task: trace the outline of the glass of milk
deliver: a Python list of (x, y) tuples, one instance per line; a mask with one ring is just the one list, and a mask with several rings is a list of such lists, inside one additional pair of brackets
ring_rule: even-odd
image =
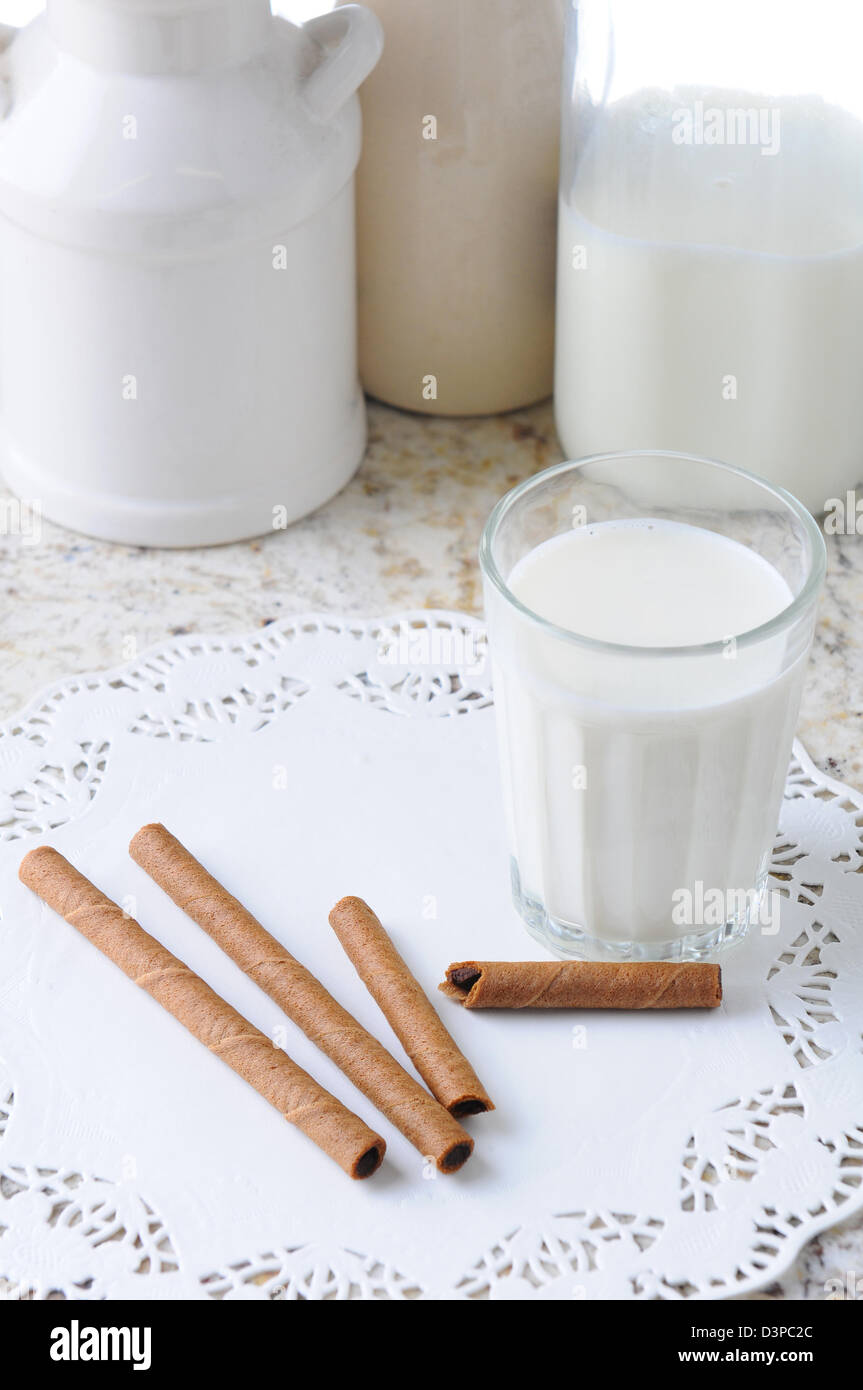
[(768, 869), (825, 564), (824, 540), (812, 516), (789, 493), (739, 469), (690, 455), (646, 451), (601, 455), (551, 468), (523, 482), (497, 504), (484, 530), (481, 551), (515, 904), (529, 931), (556, 955), (616, 959), (697, 959), (742, 936), (751, 927), (775, 933), (777, 896), (766, 892)]
[(705, 454), (752, 470), (795, 493), (813, 513), (834, 509), (863, 478), (863, 85), (860, 78), (863, 8), (846, 0), (821, 0), (816, 13), (806, 0), (728, 0), (712, 5), (676, 0), (568, 0), (559, 198), (555, 397), (557, 430), (568, 458), (639, 446)]

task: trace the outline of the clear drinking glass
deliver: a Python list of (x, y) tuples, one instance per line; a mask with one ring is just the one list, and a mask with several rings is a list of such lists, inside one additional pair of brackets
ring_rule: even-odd
[[(647, 451), (604, 455), (552, 467), (515, 488), (498, 503), (485, 526), (481, 552), (515, 904), (529, 931), (556, 955), (625, 959), (697, 959), (743, 935), (754, 921), (771, 930), (765, 886), (825, 563), (825, 545), (813, 517), (789, 494), (737, 468), (687, 455)], [(775, 567), (793, 596), (786, 608), (761, 626), (702, 645), (675, 647), (619, 645), (558, 627), (527, 608), (508, 587), (514, 568), (534, 547), (579, 525), (638, 518), (686, 523), (738, 541)], [(585, 614), (592, 604), (590, 591), (582, 594)]]

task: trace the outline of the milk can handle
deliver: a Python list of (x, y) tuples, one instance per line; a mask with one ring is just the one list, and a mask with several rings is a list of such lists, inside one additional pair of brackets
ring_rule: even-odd
[(309, 20), (301, 27), (322, 49), (321, 60), (305, 80), (303, 93), (306, 104), (320, 120), (329, 120), (356, 90), (376, 65), (383, 48), (383, 30), (375, 14), (364, 6), (349, 4)]

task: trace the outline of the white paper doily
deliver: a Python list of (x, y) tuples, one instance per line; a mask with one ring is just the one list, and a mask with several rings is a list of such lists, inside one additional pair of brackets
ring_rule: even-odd
[[(863, 797), (818, 773), (799, 748), (790, 774), (775, 862), (783, 899), (779, 937), (756, 933), (724, 960), (725, 1005), (711, 1013), (470, 1015), (438, 995), (441, 1013), (486, 1083), (499, 1109), (470, 1121), (477, 1154), (457, 1177), (440, 1177), (126, 856), (129, 837), (144, 822), (160, 818), (399, 1056), (399, 1046), (326, 925), (329, 907), (347, 892), (368, 898), (430, 993), (453, 958), (529, 958), (537, 952), (510, 905), (490, 694), (477, 623), (458, 615), (419, 613), (376, 622), (300, 617), (240, 638), (179, 638), (110, 673), (64, 681), (0, 729), (0, 1174), (0, 1285), (5, 1297), (148, 1298), (721, 1298), (775, 1280), (810, 1236), (863, 1204)], [(44, 839), (53, 844), (387, 1138), (387, 1164), (372, 1180), (355, 1184), (16, 880), (21, 855)]]

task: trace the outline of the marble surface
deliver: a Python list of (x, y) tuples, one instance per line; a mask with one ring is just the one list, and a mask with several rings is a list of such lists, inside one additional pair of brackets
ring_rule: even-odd
[[(482, 599), (475, 552), (483, 522), (495, 500), (518, 480), (560, 459), (549, 403), (491, 420), (443, 420), (409, 415), (371, 404), (369, 449), (356, 478), (336, 499), (304, 522), (260, 540), (199, 551), (150, 551), (89, 541), (43, 521), (37, 544), (17, 535), (0, 534), (0, 582), (2, 586), (0, 717), (8, 717), (43, 686), (60, 677), (119, 664), (171, 633), (245, 631), (298, 611), (323, 610), (374, 616), (405, 608), (442, 607), (479, 613)], [(863, 790), (863, 536), (828, 537), (829, 571), (799, 725), (799, 734), (819, 767)], [(827, 1280), (863, 1279), (863, 1218), (838, 1227), (808, 1245), (790, 1275), (758, 1297), (823, 1299), (831, 1290)]]

